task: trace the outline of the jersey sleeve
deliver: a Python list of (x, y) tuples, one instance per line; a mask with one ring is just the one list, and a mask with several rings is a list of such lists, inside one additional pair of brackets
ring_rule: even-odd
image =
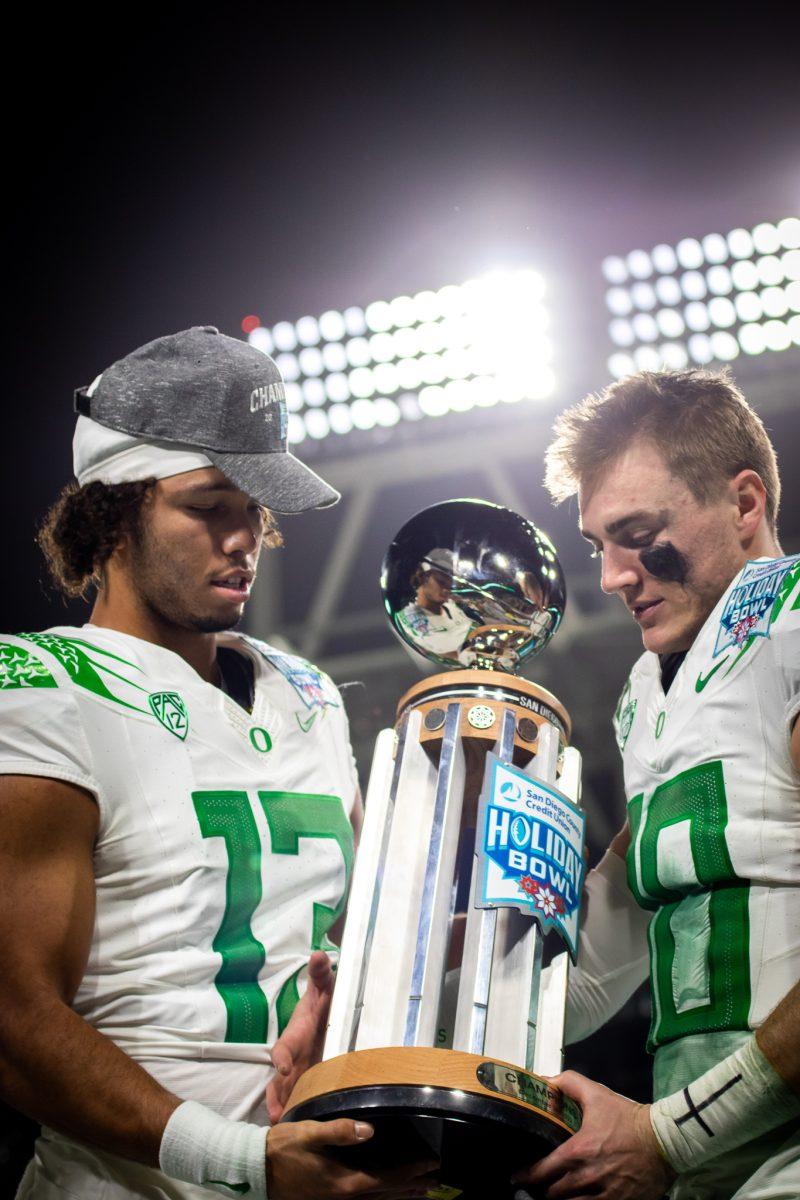
[(32, 775), (63, 780), (99, 794), (91, 753), (82, 724), (78, 702), (69, 683), (60, 679), (58, 671), (51, 671), (44, 655), (40, 656), (13, 642), (0, 639), (0, 774)]
[(797, 562), (789, 571), (783, 581), (774, 605), (769, 637), (773, 644), (784, 708), (784, 716), (789, 730), (800, 713), (800, 555)]
[(648, 975), (649, 963), (647, 932), (651, 914), (639, 908), (627, 885), (625, 864), (612, 850), (608, 850), (598, 866), (589, 874), (585, 888), (584, 907), (579, 938), (578, 961), (570, 974), (565, 1037), (567, 1043), (579, 1041), (596, 1031), (619, 1010)]

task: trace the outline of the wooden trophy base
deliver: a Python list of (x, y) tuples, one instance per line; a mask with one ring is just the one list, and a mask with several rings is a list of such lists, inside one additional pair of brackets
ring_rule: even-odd
[(510, 1064), (459, 1051), (414, 1047), (395, 1047), (351, 1052), (318, 1064), (301, 1076), (292, 1093), (283, 1120), (292, 1122), (309, 1119), (322, 1120), (345, 1117), (368, 1121), (375, 1129), (374, 1137), (361, 1145), (336, 1150), (335, 1156), (350, 1166), (366, 1169), (391, 1167), (433, 1158), (442, 1163), (428, 1195), (434, 1200), (511, 1200), (518, 1188), (510, 1183), (511, 1173), (540, 1159), (568, 1138), (581, 1125), (578, 1107), (543, 1079)]

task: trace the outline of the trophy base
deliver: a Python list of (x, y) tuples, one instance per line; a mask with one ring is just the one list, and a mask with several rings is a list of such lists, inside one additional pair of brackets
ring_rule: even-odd
[(347, 1165), (367, 1170), (397, 1167), (410, 1162), (434, 1159), (441, 1163), (428, 1194), (431, 1200), (511, 1200), (519, 1187), (510, 1183), (511, 1173), (542, 1158), (571, 1135), (581, 1122), (577, 1108), (544, 1080), (509, 1064), (462, 1052), (426, 1048), (396, 1047), (349, 1053), (314, 1066), (297, 1082), (283, 1121), (326, 1120), (344, 1117), (367, 1121), (375, 1128), (375, 1135), (364, 1144), (328, 1152)]

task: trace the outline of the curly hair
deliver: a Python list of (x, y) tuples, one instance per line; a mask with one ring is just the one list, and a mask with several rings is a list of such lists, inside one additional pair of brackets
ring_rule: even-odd
[(149, 479), (110, 485), (97, 481), (80, 486), (74, 481), (64, 488), (46, 514), (37, 535), (37, 541), (44, 554), (53, 580), (65, 596), (86, 598), (91, 585), (98, 586), (101, 581), (103, 568), (124, 534), (138, 535), (143, 505), (157, 480)]
[[(153, 478), (130, 482), (110, 484), (96, 481), (80, 486), (74, 481), (66, 486), (46, 514), (37, 535), (37, 541), (44, 554), (51, 575), (58, 588), (68, 597), (85, 599), (91, 587), (100, 587), (104, 566), (125, 534), (139, 540), (142, 516), (157, 481)], [(273, 548), (282, 545), (282, 538), (272, 514), (264, 508), (264, 525), (263, 546)]]

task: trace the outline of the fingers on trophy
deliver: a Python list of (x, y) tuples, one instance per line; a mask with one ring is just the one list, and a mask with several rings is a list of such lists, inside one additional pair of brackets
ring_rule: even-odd
[[(575, 955), (583, 878), (584, 817), (580, 807), (580, 755), (569, 745), (570, 717), (555, 695), (514, 673), (545, 648), (562, 621), (566, 598), (563, 575), (552, 542), (530, 522), (508, 509), (478, 500), (452, 500), (420, 511), (399, 530), (386, 555), (381, 577), (384, 605), (393, 630), (429, 675), (399, 699), (396, 726), (377, 737), (323, 1060), (297, 1081), (284, 1120), (350, 1116), (373, 1124), (376, 1136), (349, 1154), (363, 1167), (434, 1158), (441, 1164), (428, 1196), (441, 1200), (514, 1197), (510, 1174), (550, 1152), (580, 1127), (580, 1109), (543, 1078), (561, 1071), (565, 1006), (570, 958)], [(566, 944), (543, 971), (543, 939), (551, 930)]]

